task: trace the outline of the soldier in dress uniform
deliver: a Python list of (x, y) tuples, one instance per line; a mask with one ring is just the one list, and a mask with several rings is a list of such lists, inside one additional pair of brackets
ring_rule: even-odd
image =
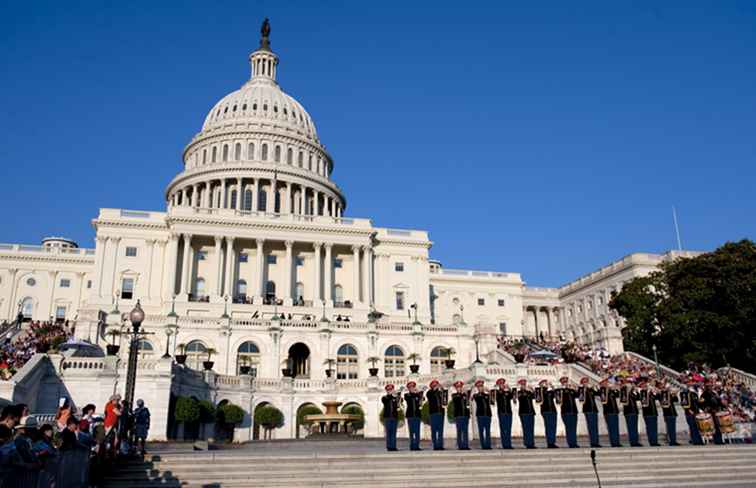
[(618, 401), (619, 393), (617, 389), (613, 387), (615, 382), (610, 383), (608, 379), (604, 377), (599, 384), (599, 392), (603, 407), (603, 411), (609, 436), (611, 447), (621, 447), (619, 429), (619, 412)]
[(539, 382), (539, 387), (540, 393), (536, 397), (536, 401), (540, 400), (540, 408), (545, 430), (545, 434), (548, 448), (557, 448), (556, 441), (557, 419), (557, 412), (555, 402), (555, 393), (548, 380), (544, 379)]
[(399, 416), (399, 396), (395, 392), (395, 387), (392, 383), (385, 386), (386, 395), (382, 396), (384, 426), (386, 439), (386, 446), (388, 451), (397, 451), (396, 445), (398, 420)]
[(583, 377), (580, 381), (580, 386), (578, 390), (578, 396), (583, 403), (582, 408), (585, 418), (590, 440), (590, 447), (595, 448), (600, 448), (598, 422), (598, 409), (596, 401), (597, 392), (595, 388), (589, 385), (589, 378)]
[(703, 440), (697, 425), (695, 416), (700, 412), (700, 402), (698, 394), (695, 390), (695, 382), (691, 381), (687, 383), (688, 388), (681, 392), (681, 405), (684, 409), (684, 411), (689, 430), (690, 443), (694, 445), (703, 445)]
[(658, 439), (658, 410), (656, 406), (657, 392), (652, 388), (648, 384), (646, 380), (641, 380), (640, 387), (641, 389), (639, 393), (641, 401), (641, 407), (645, 425), (647, 438), (650, 446), (659, 446)]
[(578, 409), (576, 401), (578, 395), (577, 391), (573, 386), (569, 384), (569, 379), (566, 375), (560, 378), (560, 388), (556, 393), (558, 402), (560, 403), (560, 411), (565, 430), (568, 447), (573, 448), (578, 448), (577, 439), (577, 423)]
[(512, 449), (511, 441), (512, 409), (511, 400), (516, 401), (516, 397), (513, 391), (508, 387), (504, 378), (500, 378), (495, 382), (498, 388), (495, 392), (495, 398), (497, 409), (501, 443), (503, 449)]
[(700, 398), (700, 402), (704, 410), (711, 415), (715, 430), (713, 437), (714, 444), (720, 445), (724, 444), (722, 433), (720, 428), (719, 419), (716, 414), (723, 410), (723, 405), (717, 393), (711, 388), (713, 387), (712, 380), (707, 380)]
[(469, 403), (470, 399), (469, 392), (464, 390), (464, 382), (460, 381), (456, 381), (453, 385), (456, 391), (452, 395), (451, 403), (453, 405), (457, 439), (457, 445), (459, 450), (469, 450), (469, 426), (470, 410)]
[(531, 449), (535, 449), (534, 434), (534, 419), (535, 411), (533, 403), (534, 397), (534, 391), (527, 386), (527, 379), (523, 378), (518, 380), (517, 399), (519, 406), (519, 416), (522, 428), (523, 436), (523, 443), (526, 448)]
[(478, 427), (479, 438), (481, 449), (486, 450), (491, 450), (491, 428), (490, 430), (492, 412), (491, 405), (491, 394), (485, 388), (484, 380), (480, 379), (475, 382), (475, 386), (478, 391), (472, 396), (475, 403), (476, 410), (475, 414)]
[(411, 381), (406, 384), (408, 392), (403, 396), (406, 403), (405, 417), (408, 423), (410, 446), (410, 450), (417, 451), (421, 450), (419, 446), (420, 438), (421, 415), (421, 411), (423, 400), (423, 393), (417, 390), (417, 386), (415, 381)]
[(660, 391), (659, 395), (659, 399), (666, 427), (666, 431), (667, 441), (669, 446), (679, 446), (676, 437), (676, 430), (677, 412), (675, 407), (675, 403), (679, 403), (679, 396), (663, 381), (659, 381), (657, 385)]
[(637, 403), (639, 399), (638, 393), (635, 389), (634, 384), (634, 378), (627, 378), (623, 387), (624, 391), (620, 391), (620, 397), (623, 404), (623, 414), (625, 418), (626, 425), (629, 443), (633, 447), (640, 447), (643, 445), (639, 442), (638, 423), (638, 408)]
[(444, 413), (445, 402), (444, 399), (444, 393), (441, 389), (439, 381), (435, 379), (429, 383), (429, 389), (426, 393), (426, 398), (429, 405), (429, 411), (433, 449), (436, 450), (444, 450), (443, 439)]

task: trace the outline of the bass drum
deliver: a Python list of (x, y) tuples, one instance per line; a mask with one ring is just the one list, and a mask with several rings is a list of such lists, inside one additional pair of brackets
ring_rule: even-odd
[(699, 431), (702, 436), (713, 436), (715, 429), (713, 420), (711, 415), (707, 413), (700, 413), (696, 415), (696, 421)]
[(723, 434), (731, 434), (735, 432), (735, 428), (732, 416), (730, 412), (718, 412), (716, 414), (717, 420), (719, 424), (720, 430)]

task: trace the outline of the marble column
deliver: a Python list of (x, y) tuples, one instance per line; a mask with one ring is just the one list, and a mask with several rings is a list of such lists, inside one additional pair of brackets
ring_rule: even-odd
[(242, 209), (243, 191), (242, 182), (242, 178), (238, 176), (237, 180), (236, 191), (237, 195), (236, 202), (236, 210), (239, 211)]
[(118, 263), (119, 251), (120, 247), (119, 246), (121, 238), (119, 237), (111, 237), (110, 239), (114, 245), (113, 261), (112, 272), (110, 278), (110, 286), (109, 295), (112, 297), (116, 288), (116, 283), (117, 275), (116, 277)]
[(291, 207), (292, 203), (292, 186), (290, 182), (286, 182), (286, 196), (285, 205), (282, 206), (282, 213), (290, 214), (292, 211)]
[(96, 238), (96, 250), (95, 255), (96, 271), (97, 269), (95, 288), (99, 297), (103, 296), (104, 271), (105, 267), (105, 260), (107, 244), (109, 237), (98, 235)]
[(314, 274), (313, 297), (313, 306), (319, 306), (322, 298), (321, 291), (321, 251), (323, 244), (319, 242), (313, 243), (314, 251)]
[(355, 306), (360, 303), (360, 246), (354, 245), (353, 247), (352, 245), (353, 255), (353, 303)]
[(167, 254), (164, 265), (165, 265), (166, 269), (164, 273), (163, 290), (163, 299), (167, 301), (171, 299), (175, 294), (175, 287), (177, 263), (178, 245), (179, 235), (172, 232), (169, 237), (167, 248)]
[(183, 260), (181, 278), (181, 286), (180, 293), (184, 299), (188, 299), (188, 294), (191, 293), (191, 281), (193, 253), (191, 245), (192, 234), (184, 234)]
[(333, 244), (331, 243), (324, 244), (325, 250), (324, 273), (324, 299), (326, 302), (327, 306), (333, 306), (333, 285), (332, 280), (333, 276), (333, 263), (332, 250)]
[(146, 296), (149, 301), (152, 295), (152, 272), (154, 264), (155, 254), (156, 240), (152, 239), (145, 239), (145, 243), (149, 248), (149, 265), (146, 271)]
[(54, 296), (56, 284), (59, 275), (59, 271), (48, 271), (48, 273), (50, 284), (49, 312), (49, 316), (52, 317), (54, 312)]
[(224, 178), (222, 179), (221, 180), (221, 191), (219, 208), (226, 208), (226, 179)]
[(232, 299), (235, 296), (234, 281), (235, 253), (234, 248), (234, 237), (226, 237), (226, 282), (224, 294)]
[(372, 299), (370, 291), (371, 288), (370, 281), (371, 247), (369, 246), (363, 246), (362, 273), (362, 293), (363, 302), (367, 305), (372, 304)]
[(292, 288), (293, 266), (293, 241), (285, 241), (286, 250), (285, 263), (284, 295), (283, 297), (285, 306), (292, 306)]
[(264, 247), (265, 239), (257, 239), (256, 242), (257, 246), (256, 253), (256, 260), (257, 264), (256, 269), (257, 276), (255, 288), (255, 300), (261, 303), (265, 292), (265, 260)]
[(214, 236), (214, 242), (215, 276), (215, 280), (213, 284), (214, 288), (212, 295), (220, 297), (222, 293), (223, 262), (222, 257), (222, 237), (218, 236)]

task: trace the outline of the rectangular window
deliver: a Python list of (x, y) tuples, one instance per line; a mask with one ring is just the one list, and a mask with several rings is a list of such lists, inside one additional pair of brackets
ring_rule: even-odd
[(498, 299), (498, 301), (497, 302), (499, 307), (504, 307), (505, 305), (505, 300), (503, 299)]
[(66, 307), (64, 306), (57, 306), (55, 312), (55, 316), (57, 320), (65, 320), (66, 316)]
[(61, 279), (60, 282), (60, 288), (70, 288), (70, 279)]
[(126, 257), (136, 257), (137, 255), (137, 248), (132, 246), (127, 246), (125, 249), (125, 253)]
[(88, 280), (87, 283), (87, 289), (91, 289), (92, 287), (92, 280)]
[(485, 306), (485, 299), (483, 298), (478, 298), (477, 301), (478, 306)]
[(134, 291), (134, 278), (123, 278), (122, 282), (121, 291), (121, 298), (126, 300), (133, 299)]
[(242, 263), (247, 263), (248, 261), (248, 254), (244, 253), (240, 253), (238, 257), (239, 262)]
[(269, 264), (276, 264), (277, 260), (277, 257), (274, 255), (269, 255), (266, 257), (268, 265)]
[(404, 263), (402, 262), (396, 262), (395, 265), (395, 271), (398, 272), (403, 272), (404, 270)]
[(507, 335), (507, 331), (506, 324), (505, 322), (500, 322), (499, 325), (499, 332), (500, 334), (505, 336)]
[(333, 264), (334, 268), (341, 268), (343, 267), (343, 263), (342, 259), (338, 258), (333, 260)]
[(405, 293), (402, 291), (397, 291), (395, 295), (396, 307), (397, 310), (404, 310), (405, 308)]
[(203, 261), (207, 259), (207, 251), (202, 250), (197, 252), (197, 257), (198, 261)]
[(297, 256), (295, 259), (295, 262), (296, 266), (303, 266), (304, 264), (304, 259), (301, 257)]

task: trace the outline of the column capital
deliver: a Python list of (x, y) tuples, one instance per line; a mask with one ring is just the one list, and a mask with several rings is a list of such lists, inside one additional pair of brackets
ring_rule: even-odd
[(326, 243), (324, 243), (323, 246), (328, 250), (332, 249), (332, 248), (334, 244), (330, 242)]
[(264, 245), (265, 241), (265, 239), (263, 238), (259, 238), (255, 240), (258, 247), (260, 247)]
[(231, 236), (226, 236), (225, 238), (227, 242), (227, 244), (232, 246), (235, 240), (235, 237)]
[(82, 271), (76, 271), (75, 274), (80, 278), (86, 275), (86, 272)]
[(115, 243), (116, 244), (120, 243), (121, 237), (110, 237), (109, 239)]
[(356, 254), (357, 253), (359, 253), (362, 247), (361, 245), (352, 245), (351, 247), (353, 252)]
[(190, 233), (183, 233), (183, 237), (184, 237), (186, 243), (190, 242), (192, 239), (193, 235)]
[(321, 248), (322, 247), (324, 243), (319, 241), (317, 241), (312, 243), (313, 246), (316, 250)]
[(109, 237), (104, 235), (97, 235), (96, 237), (96, 241), (98, 242), (102, 242), (104, 243), (108, 241)]
[(214, 236), (214, 241), (216, 246), (220, 246), (222, 242), (223, 238), (222, 236), (216, 236), (218, 235)]
[(152, 238), (145, 239), (144, 243), (150, 246), (153, 245), (156, 241), (157, 240), (153, 238)]
[(294, 243), (294, 241), (290, 240), (286, 240), (284, 243), (287, 249), (287, 250), (292, 248)]

